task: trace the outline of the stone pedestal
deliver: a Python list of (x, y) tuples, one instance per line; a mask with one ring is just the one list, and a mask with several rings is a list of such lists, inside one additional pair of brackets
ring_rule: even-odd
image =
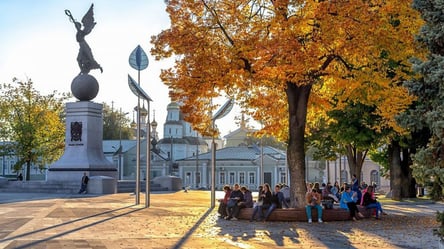
[(116, 183), (115, 178), (104, 176), (91, 176), (87, 188), (87, 192), (91, 194), (112, 194), (117, 192), (117, 187)]
[(115, 186), (117, 185), (117, 167), (104, 157), (103, 150), (103, 129), (102, 104), (86, 101), (66, 103), (66, 123), (65, 146), (65, 150), (63, 155), (60, 159), (50, 166), (47, 176), (47, 181), (75, 181), (79, 183), (79, 187), (84, 171), (89, 176), (105, 176), (113, 178)]

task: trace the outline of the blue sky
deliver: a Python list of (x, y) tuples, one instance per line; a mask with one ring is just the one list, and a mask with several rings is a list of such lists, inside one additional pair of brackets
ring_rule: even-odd
[[(76, 60), (78, 50), (78, 44), (75, 39), (76, 31), (74, 25), (65, 14), (64, 10), (69, 9), (75, 19), (80, 21), (91, 5), (92, 1), (78, 0), (0, 0), (0, 83), (11, 83), (13, 76), (23, 80), (31, 78), (37, 90), (43, 94), (49, 93), (55, 90), (59, 92), (70, 92), (71, 81), (80, 72)], [(122, 112), (130, 112), (129, 116), (132, 120), (132, 110), (137, 104), (137, 99), (129, 89), (127, 81), (128, 73), (137, 81), (137, 71), (131, 68), (128, 63), (128, 58), (130, 54), (137, 45), (141, 46), (149, 56), (149, 65), (147, 69), (141, 72), (141, 87), (152, 97), (151, 110), (155, 110), (157, 122), (162, 125), (166, 117), (166, 106), (170, 101), (167, 87), (159, 80), (160, 68), (167, 68), (172, 65), (171, 61), (155, 61), (149, 52), (151, 48), (150, 37), (169, 27), (169, 19), (165, 9), (165, 4), (163, 0), (94, 0), (94, 17), (97, 24), (89, 35), (85, 38), (92, 50), (95, 59), (103, 67), (104, 73), (94, 70), (89, 73), (98, 79), (100, 89), (98, 95), (93, 102), (113, 104), (115, 108), (122, 108)], [(237, 128), (233, 121), (234, 113), (217, 122), (223, 135)], [(162, 127), (158, 127), (159, 135), (163, 134)]]

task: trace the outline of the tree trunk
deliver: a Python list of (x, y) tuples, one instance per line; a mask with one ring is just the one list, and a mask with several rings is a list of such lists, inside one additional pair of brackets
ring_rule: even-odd
[(409, 148), (402, 149), (397, 141), (392, 141), (388, 151), (389, 155), (390, 163), (390, 185), (392, 192), (392, 199), (399, 201), (403, 198), (412, 198), (416, 197), (416, 181), (412, 175), (412, 170), (409, 166), (412, 164), (411, 155), (415, 153), (415, 149), (407, 149)]
[(305, 206), (306, 181), (305, 176), (306, 169), (305, 166), (305, 159), (304, 138), (306, 122), (307, 104), (312, 86), (311, 84), (299, 86), (288, 82), (286, 92), (287, 97), (289, 114), (289, 138), (287, 150), (287, 159), (290, 175), (290, 182), (292, 206), (301, 208)]
[(401, 158), (400, 154), (401, 150), (400, 146), (398, 142), (392, 140), (391, 145), (389, 145), (389, 152), (390, 150), (392, 154), (391, 156), (392, 160), (390, 162), (390, 173), (392, 184), (391, 183), (392, 189), (391, 188), (392, 193), (392, 200), (400, 201), (402, 198), (402, 192), (401, 188), (402, 184)]
[(348, 161), (350, 172), (350, 178), (354, 173), (361, 184), (362, 179), (361, 178), (361, 174), (364, 160), (367, 153), (366, 151), (364, 152), (359, 151), (359, 150), (352, 146), (353, 145), (348, 144), (347, 146), (346, 144), (346, 154)]
[(401, 172), (402, 176), (401, 191), (401, 197), (404, 198), (415, 198), (416, 196), (416, 180), (413, 178), (412, 173), (412, 168), (411, 170), (410, 166), (412, 163), (411, 157), (409, 156), (415, 152), (410, 153), (410, 149), (406, 148), (402, 149), (402, 155), (403, 155), (401, 163)]
[(394, 180), (393, 175), (392, 173), (391, 175), (391, 163), (393, 160), (393, 151), (392, 146), (389, 145), (387, 151), (388, 156), (389, 170), (389, 180), (390, 190), (394, 189), (393, 188), (393, 181), (394, 183), (393, 178)]
[(26, 171), (25, 180), (28, 181), (30, 180), (31, 163), (32, 162), (28, 161), (26, 163)]

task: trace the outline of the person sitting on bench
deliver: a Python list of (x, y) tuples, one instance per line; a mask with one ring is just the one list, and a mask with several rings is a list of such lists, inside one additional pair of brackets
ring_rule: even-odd
[(264, 220), (266, 221), (272, 212), (277, 208), (282, 208), (282, 204), (284, 201), (284, 196), (282, 192), (280, 190), (280, 185), (275, 185), (275, 190), (271, 198), (271, 204), (266, 213), (265, 216)]
[(357, 192), (355, 192), (351, 190), (351, 186), (347, 185), (345, 188), (345, 190), (342, 194), (340, 201), (340, 208), (344, 209), (349, 210), (350, 216), (355, 222), (358, 219), (354, 216), (357, 214), (360, 218), (364, 218), (364, 217), (359, 211), (357, 204), (358, 199), (357, 198)]
[(306, 203), (307, 201), (306, 210), (306, 214), (308, 219), (308, 223), (312, 223), (312, 214), (311, 209), (316, 207), (317, 211), (318, 217), (318, 222), (320, 223), (324, 222), (322, 220), (322, 210), (321, 201), (322, 197), (321, 196), (320, 191), (318, 188), (314, 187), (313, 189), (308, 188), (307, 190), (306, 197)]
[(386, 215), (386, 214), (382, 209), (381, 203), (376, 200), (376, 197), (374, 197), (374, 190), (373, 186), (368, 186), (366, 191), (363, 196), (363, 201), (362, 203), (367, 209), (376, 208), (376, 219), (379, 219), (379, 213), (382, 214)]
[(259, 193), (259, 198), (257, 203), (254, 207), (253, 213), (251, 219), (250, 217), (250, 222), (254, 220), (257, 213), (259, 212), (259, 221), (263, 219), (263, 209), (267, 209), (270, 207), (271, 203), (272, 194), (268, 183), (265, 183), (263, 187), (263, 191)]

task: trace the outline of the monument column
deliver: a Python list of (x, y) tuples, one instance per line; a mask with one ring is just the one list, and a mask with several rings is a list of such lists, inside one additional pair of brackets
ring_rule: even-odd
[(84, 171), (90, 176), (107, 176), (117, 179), (117, 170), (115, 166), (104, 157), (102, 144), (103, 138), (102, 104), (86, 101), (66, 103), (66, 114), (65, 151), (63, 155), (60, 159), (50, 166), (47, 177), (48, 181), (69, 181), (81, 179)]
[(77, 62), (80, 68), (80, 72), (73, 80), (71, 84), (71, 92), (78, 100), (77, 102), (67, 103), (65, 110), (66, 114), (65, 133), (65, 150), (63, 156), (48, 168), (47, 181), (67, 183), (78, 182), (80, 187), (80, 182), (84, 172), (90, 177), (87, 192), (97, 194), (117, 193), (117, 166), (113, 164), (105, 158), (103, 151), (103, 128), (102, 105), (90, 101), (97, 96), (99, 89), (99, 85), (96, 79), (89, 74), (90, 70), (98, 69), (102, 72), (102, 68), (93, 57), (91, 49), (85, 40), (85, 36), (89, 34), (96, 24), (93, 14), (93, 3), (90, 7), (81, 22), (76, 21), (69, 10), (64, 11), (77, 30), (76, 39), (79, 44), (79, 53), (77, 57)]

